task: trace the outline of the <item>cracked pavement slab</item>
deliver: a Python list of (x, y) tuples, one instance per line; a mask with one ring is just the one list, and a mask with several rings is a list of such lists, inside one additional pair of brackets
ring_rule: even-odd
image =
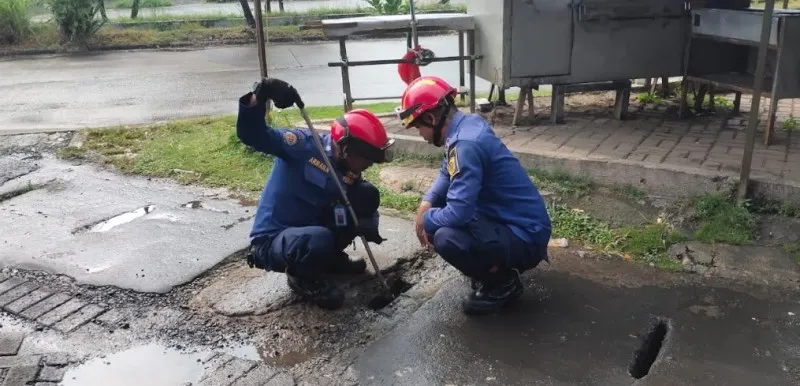
[[(212, 190), (179, 185), (170, 181), (118, 175), (90, 165), (74, 165), (46, 158), (38, 161), (39, 169), (13, 181), (17, 184), (43, 186), (0, 202), (0, 226), (3, 230), (3, 240), (0, 246), (0, 263), (4, 267), (14, 267), (66, 275), (83, 284), (121, 287), (143, 292), (164, 292), (201, 274), (235, 252), (245, 248), (249, 244), (248, 235), (252, 220), (252, 208), (241, 206), (238, 202)], [(201, 201), (203, 206), (191, 205), (193, 201)]]

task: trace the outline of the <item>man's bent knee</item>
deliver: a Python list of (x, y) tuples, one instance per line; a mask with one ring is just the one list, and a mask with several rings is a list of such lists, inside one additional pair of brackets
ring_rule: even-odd
[(300, 276), (315, 276), (324, 271), (326, 262), (334, 251), (335, 247), (333, 234), (329, 229), (322, 227), (305, 227), (301, 228), (290, 228), (282, 232), (273, 239), (269, 248), (269, 261), (274, 270)]
[(465, 238), (466, 234), (462, 231), (454, 228), (444, 227), (436, 231), (431, 241), (437, 254), (441, 255), (447, 261), (454, 259), (469, 252), (469, 240)]

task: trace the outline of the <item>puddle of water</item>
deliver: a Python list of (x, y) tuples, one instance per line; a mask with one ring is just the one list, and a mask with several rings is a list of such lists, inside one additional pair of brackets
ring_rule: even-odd
[(150, 344), (136, 347), (101, 358), (95, 358), (67, 371), (60, 386), (136, 386), (140, 385), (157, 386), (172, 386), (198, 382), (204, 372), (204, 366), (200, 360), (205, 357), (207, 353), (203, 352), (189, 354), (155, 344)]
[(242, 343), (240, 344), (230, 345), (223, 348), (219, 350), (230, 355), (244, 359), (256, 361), (262, 361), (260, 351), (255, 345), (251, 344), (246, 344)]
[(155, 210), (155, 205), (150, 205), (116, 216), (96, 224), (89, 229), (89, 232), (105, 232), (115, 227), (132, 221), (138, 218), (142, 217)]
[(285, 351), (280, 349), (276, 349), (271, 351), (266, 350), (251, 343), (238, 343), (240, 344), (230, 345), (220, 349), (219, 351), (244, 359), (268, 363), (273, 365), (290, 366), (298, 364), (307, 361), (315, 355), (316, 351), (312, 348), (304, 346), (292, 351)]

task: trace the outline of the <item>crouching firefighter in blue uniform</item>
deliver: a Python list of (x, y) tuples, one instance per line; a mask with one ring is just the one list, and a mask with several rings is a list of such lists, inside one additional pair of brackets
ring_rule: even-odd
[(548, 260), (547, 246), (551, 233), (551, 222), (544, 203), (537, 189), (518, 160), (494, 133), (488, 123), (479, 115), (463, 113), (457, 109), (454, 100), (456, 90), (440, 78), (425, 76), (411, 82), (404, 93), (398, 114), (406, 128), (415, 127), (427, 142), (438, 147), (445, 147), (444, 159), (438, 176), (424, 197), (418, 210), (415, 223), (417, 236), (423, 246), (431, 247), (446, 261), (471, 279), (473, 291), (462, 305), (466, 314), (481, 314), (488, 313), (508, 304), (521, 296), (525, 290), (518, 274), (535, 267), (543, 260)]
[(367, 268), (364, 259), (353, 260), (343, 251), (357, 236), (364, 235), (368, 241), (380, 244), (384, 239), (379, 235), (378, 228), (380, 196), (376, 187), (361, 178), (361, 173), (375, 163), (391, 161), (390, 141), (380, 120), (366, 110), (353, 110), (333, 122), (330, 134), (320, 134), (320, 138), (358, 218), (360, 229), (356, 229), (339, 190), (314, 142), (310, 129), (274, 129), (265, 124), (266, 100), (272, 100), (277, 108), (286, 108), (295, 105), (304, 109), (303, 102), (295, 88), (282, 80), (270, 78), (257, 83), (254, 91), (240, 97), (237, 127), (237, 134), (240, 141), (258, 151), (275, 156), (273, 168), (261, 195), (250, 236), (251, 246), (248, 262), (252, 266), (269, 271), (286, 273), (289, 287), (306, 300), (326, 309), (335, 309), (343, 306), (344, 294), (329, 277), (335, 274), (363, 274)]

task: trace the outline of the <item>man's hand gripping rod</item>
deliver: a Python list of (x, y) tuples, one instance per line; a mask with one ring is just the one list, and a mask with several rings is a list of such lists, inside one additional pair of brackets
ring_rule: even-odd
[[(355, 229), (358, 229), (359, 225), (357, 216), (348, 198), (345, 190), (336, 173), (324, 148), (320, 138), (304, 108), (300, 108), (300, 112), (312, 134), (313, 140), (325, 163), (328, 168), (329, 173), (336, 184), (353, 220)], [(370, 248), (367, 240), (365, 236), (361, 235), (360, 237), (367, 252), (369, 259), (378, 278), (383, 286), (390, 295), (394, 296), (387, 282), (382, 275)]]

